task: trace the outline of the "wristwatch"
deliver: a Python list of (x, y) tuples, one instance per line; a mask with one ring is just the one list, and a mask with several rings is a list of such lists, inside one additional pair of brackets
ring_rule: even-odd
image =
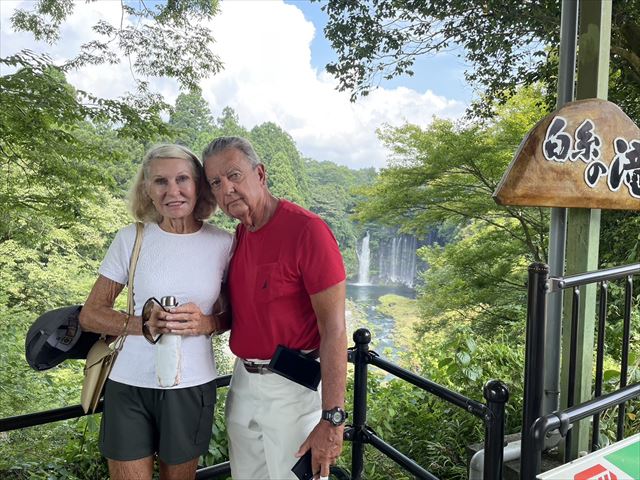
[(335, 407), (329, 410), (323, 410), (321, 418), (329, 422), (334, 426), (339, 426), (343, 424), (349, 415), (341, 407)]

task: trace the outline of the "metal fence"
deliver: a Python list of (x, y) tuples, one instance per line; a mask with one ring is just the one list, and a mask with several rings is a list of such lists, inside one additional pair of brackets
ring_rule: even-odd
[[(464, 410), (483, 421), (485, 428), (484, 445), (485, 449), (484, 480), (498, 480), (502, 478), (505, 408), (509, 393), (505, 384), (496, 380), (488, 381), (483, 392), (486, 404), (468, 398), (400, 367), (380, 357), (373, 351), (368, 350), (372, 334), (366, 329), (358, 329), (353, 336), (356, 345), (347, 351), (348, 360), (355, 365), (354, 382), (353, 424), (345, 428), (344, 439), (352, 442), (352, 473), (338, 466), (331, 467), (331, 475), (339, 480), (361, 480), (364, 464), (364, 445), (370, 444), (419, 479), (438, 480), (436, 477), (377, 436), (367, 424), (367, 375), (369, 365), (373, 365), (438, 397), (443, 400)], [(85, 415), (80, 405), (76, 405), (47, 411), (7, 418), (0, 419), (0, 432), (4, 432), (81, 417)], [(199, 480), (206, 479), (225, 478), (230, 475), (229, 461), (212, 466), (198, 469), (195, 477)], [(231, 380), (231, 374), (216, 378), (216, 387), (228, 387)], [(95, 413), (102, 412), (103, 404), (101, 400)]]
[[(640, 274), (640, 264), (636, 264), (563, 277), (549, 277), (549, 268), (546, 264), (534, 263), (529, 268), (526, 351), (522, 438), (521, 479), (526, 480), (534, 479), (541, 469), (541, 454), (547, 433), (556, 430), (565, 438), (565, 462), (572, 460), (568, 456), (571, 449), (571, 427), (573, 423), (585, 418), (593, 416), (591, 444), (592, 452), (600, 447), (600, 412), (618, 405), (616, 440), (621, 440), (624, 436), (625, 402), (640, 396), (640, 383), (627, 386), (628, 376), (629, 346), (631, 335), (631, 318), (633, 298), (633, 277)], [(548, 294), (568, 289), (572, 289), (572, 299), (567, 404), (566, 409), (543, 416), (542, 401), (544, 390), (544, 346)], [(576, 375), (577, 335), (581, 288), (590, 284), (599, 284), (598, 316), (594, 396), (592, 400), (576, 405), (574, 392)], [(609, 284), (613, 281), (624, 281), (623, 320), (619, 390), (602, 396), (605, 332), (609, 306)]]
[(432, 480), (437, 478), (412, 460), (378, 437), (367, 424), (367, 380), (368, 366), (373, 365), (438, 397), (444, 401), (456, 406), (484, 421), (485, 431), (484, 445), (485, 449), (484, 480), (498, 480), (502, 478), (505, 413), (505, 406), (509, 396), (508, 390), (505, 384), (497, 380), (488, 381), (483, 392), (486, 404), (473, 400), (402, 368), (380, 357), (375, 352), (368, 350), (371, 339), (370, 331), (360, 328), (354, 334), (355, 347), (349, 349), (349, 361), (355, 364), (354, 377), (354, 391), (353, 424), (345, 432), (345, 439), (352, 441), (352, 480), (361, 480), (364, 464), (364, 447), (366, 443), (371, 445), (418, 478)]

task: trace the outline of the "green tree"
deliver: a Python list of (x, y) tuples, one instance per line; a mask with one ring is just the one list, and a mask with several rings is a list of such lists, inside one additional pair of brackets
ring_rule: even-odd
[(223, 108), (221, 116), (216, 119), (214, 137), (209, 140), (209, 141), (218, 136), (238, 136), (247, 138), (250, 135), (247, 129), (240, 125), (239, 118), (236, 112), (230, 107)]
[[(68, 362), (45, 372), (34, 372), (26, 364), (24, 347), (26, 334), (32, 322), (43, 312), (59, 307), (83, 302), (96, 278), (97, 270), (106, 248), (115, 231), (127, 222), (127, 215), (122, 200), (113, 196), (105, 187), (96, 186), (91, 198), (78, 199), (77, 210), (82, 216), (63, 223), (57, 218), (35, 212), (27, 219), (15, 219), (12, 225), (19, 233), (0, 243), (0, 314), (4, 327), (0, 331), (0, 398), (0, 414), (2, 418), (76, 404), (79, 402), (83, 365), (79, 362)], [(51, 475), (51, 464), (59, 463), (64, 454), (84, 444), (82, 430), (72, 422), (8, 432), (0, 443), (0, 478), (25, 478), (27, 471), (33, 474), (40, 469), (34, 464), (23, 466), (23, 477), (14, 469), (24, 462), (42, 462)], [(71, 460), (72, 469), (78, 474), (83, 471), (86, 478), (97, 478), (90, 465), (101, 463), (95, 447), (91, 450), (77, 449), (78, 458)], [(60, 472), (55, 477), (68, 477), (69, 473)], [(96, 440), (87, 440), (86, 445), (94, 445)], [(90, 434), (94, 439), (96, 434), (94, 427)], [(81, 426), (91, 421), (80, 421)]]
[[(3, 107), (0, 116), (0, 161), (3, 166), (0, 180), (0, 241), (10, 237), (15, 230), (10, 218), (27, 218), (44, 211), (63, 222), (77, 218), (77, 199), (92, 196), (96, 184), (113, 184), (113, 178), (104, 175), (104, 168), (113, 172), (112, 154), (91, 135), (89, 139), (80, 125), (85, 122), (108, 127), (119, 137), (147, 142), (159, 134), (168, 134), (169, 128), (159, 115), (169, 107), (161, 97), (151, 91), (143, 77), (135, 78), (136, 91), (116, 100), (99, 98), (89, 92), (74, 89), (65, 80), (65, 74), (86, 65), (114, 64), (128, 58), (135, 75), (175, 77), (185, 88), (195, 88), (199, 79), (217, 72), (222, 66), (209, 49), (211, 33), (200, 24), (190, 20), (193, 14), (205, 21), (216, 13), (216, 3), (206, 0), (158, 3), (152, 11), (143, 5), (139, 9), (123, 2), (119, 5), (127, 18), (134, 20), (129, 27), (123, 24), (116, 26), (100, 21), (95, 25), (96, 38), (82, 46), (78, 55), (58, 65), (47, 55), (24, 50), (0, 59), (13, 72), (0, 77), (0, 94)], [(31, 32), (38, 39), (54, 44), (60, 40), (60, 26), (77, 5), (69, 0), (41, 0), (33, 4), (33, 11), (16, 10), (11, 19), (13, 29)], [(124, 179), (120, 178), (116, 181), (122, 186)]]
[[(467, 80), (482, 88), (486, 97), (476, 104), (476, 110), (486, 113), (496, 99), (503, 101), (515, 92), (518, 86), (542, 82), (546, 87), (547, 104), (552, 107), (556, 89), (557, 65), (560, 23), (560, 2), (553, 0), (522, 2), (518, 0), (491, 0), (480, 3), (461, 0), (371, 0), (356, 2), (349, 0), (336, 0), (322, 5), (330, 17), (324, 32), (338, 55), (337, 61), (327, 64), (327, 70), (338, 78), (340, 90), (350, 90), (354, 96), (365, 94), (383, 78), (388, 79), (405, 74), (412, 75), (414, 63), (418, 57), (460, 47), (469, 67), (465, 74)], [(640, 121), (640, 36), (640, 0), (620, 0), (612, 3), (611, 69), (609, 99), (622, 107), (636, 122)]]
[(356, 251), (358, 239), (363, 235), (363, 227), (354, 222), (353, 217), (356, 203), (365, 199), (357, 193), (357, 189), (371, 184), (377, 175), (374, 168), (355, 170), (327, 161), (320, 162), (310, 159), (305, 159), (305, 169), (309, 178), (310, 201), (309, 208), (323, 218), (331, 228), (339, 244), (344, 259), (348, 277), (352, 277), (358, 273), (358, 263)]
[(618, 266), (622, 263), (627, 264), (640, 262), (640, 215), (634, 211), (609, 211), (602, 211), (601, 226), (600, 251), (599, 255), (600, 261), (603, 267), (609, 267)]
[[(528, 252), (532, 259), (541, 260), (546, 259), (546, 247), (541, 231), (545, 229), (545, 209), (535, 208), (503, 207), (493, 202), (492, 195), (521, 140), (529, 128), (546, 113), (537, 102), (539, 89), (525, 88), (515, 97), (499, 109), (499, 115), (495, 122), (459, 126), (450, 121), (436, 119), (425, 129), (409, 124), (399, 127), (385, 127), (379, 131), (380, 138), (392, 152), (389, 167), (382, 170), (374, 185), (361, 191), (368, 199), (358, 206), (358, 218), (364, 221), (377, 221), (391, 225), (401, 225), (404, 231), (418, 234), (427, 226), (454, 225), (462, 228), (474, 219), (502, 231), (504, 235), (521, 243), (523, 252)], [(517, 229), (497, 221), (504, 218), (516, 221)]]
[(356, 275), (358, 270), (357, 265), (356, 246), (357, 240), (356, 228), (348, 215), (353, 211), (349, 209), (348, 193), (343, 186), (334, 184), (320, 184), (312, 187), (311, 191), (310, 208), (313, 212), (317, 214), (328, 224), (335, 236), (343, 256), (348, 278)]
[(194, 149), (199, 137), (203, 132), (210, 132), (213, 127), (213, 119), (211, 115), (209, 106), (206, 101), (202, 96), (202, 91), (198, 88), (186, 93), (182, 93), (178, 95), (175, 105), (170, 117), (169, 123), (177, 130), (177, 134), (174, 138), (174, 142), (182, 144)]
[(75, 91), (66, 82), (60, 72), (43, 64), (40, 70), (24, 68), (12, 75), (0, 77), (0, 87), (3, 107), (0, 112), (0, 157), (3, 167), (0, 173), (0, 243), (18, 234), (15, 222), (21, 220), (27, 223), (32, 216), (45, 212), (65, 222), (77, 217), (77, 199), (93, 195), (92, 185), (100, 180), (100, 172), (91, 161), (100, 155), (96, 145), (82, 140), (78, 134), (78, 127), (84, 119), (83, 107), (76, 104)]
[[(175, 78), (187, 89), (196, 88), (200, 80), (218, 72), (222, 67), (221, 61), (209, 48), (214, 39), (204, 22), (211, 19), (218, 11), (218, 0), (175, 0), (164, 2), (144, 3), (121, 2), (115, 6), (121, 8), (122, 18), (130, 21), (113, 25), (103, 20), (97, 21), (93, 28), (97, 34), (95, 38), (81, 46), (79, 54), (58, 66), (65, 73), (86, 65), (116, 64), (125, 59), (129, 62), (134, 73), (143, 77), (153, 76)], [(31, 32), (36, 40), (43, 40), (52, 45), (60, 40), (60, 27), (77, 6), (73, 0), (38, 0), (32, 3), (33, 10), (16, 9), (10, 20), (14, 30)], [(143, 80), (137, 78), (138, 86), (146, 92), (148, 87)], [(28, 59), (30, 52), (22, 51)]]
[(539, 91), (533, 88), (525, 88), (498, 110), (496, 121), (463, 125), (437, 119), (425, 129), (412, 125), (384, 128), (379, 132), (380, 137), (393, 154), (389, 167), (382, 170), (373, 185), (360, 191), (368, 198), (357, 206), (357, 218), (363, 221), (377, 222), (398, 227), (403, 231), (420, 235), (435, 227), (453, 229), (453, 241), (443, 247), (437, 245), (421, 248), (420, 255), (430, 267), (424, 274), (424, 286), (419, 291), (424, 318), (434, 318), (444, 324), (452, 321), (465, 323), (474, 318), (476, 328), (487, 327), (488, 331), (497, 325), (507, 325), (521, 320), (526, 266), (532, 261), (546, 260), (547, 209), (497, 206), (491, 196), (525, 133), (546, 113), (537, 103)]
[(273, 171), (274, 165), (276, 169), (290, 169), (293, 182), (291, 186), (296, 188), (289, 194), (297, 197), (299, 205), (307, 206), (309, 197), (308, 180), (303, 160), (291, 136), (273, 122), (267, 122), (253, 128), (250, 133), (250, 138), (258, 155), (267, 167), (267, 171), (273, 176), (269, 183), (270, 188), (276, 187), (278, 173)]
[(284, 153), (279, 152), (274, 154), (271, 159), (268, 171), (268, 182), (272, 193), (278, 197), (287, 199), (301, 205), (307, 204), (299, 191), (294, 172), (293, 167), (286, 157)]

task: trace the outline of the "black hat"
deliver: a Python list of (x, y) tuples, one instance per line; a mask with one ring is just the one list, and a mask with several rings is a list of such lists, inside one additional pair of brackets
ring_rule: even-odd
[(83, 332), (80, 327), (78, 317), (83, 305), (74, 305), (49, 311), (41, 315), (32, 325), (27, 334), (25, 344), (25, 353), (28, 364), (34, 369), (40, 371), (52, 368), (67, 359), (79, 359), (86, 358), (88, 352), (92, 345), (99, 339), (100, 335), (92, 332)]

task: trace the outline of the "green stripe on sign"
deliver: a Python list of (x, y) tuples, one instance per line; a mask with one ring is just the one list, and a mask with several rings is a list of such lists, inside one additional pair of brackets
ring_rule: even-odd
[(612, 453), (604, 456), (605, 459), (626, 473), (632, 478), (636, 479), (640, 479), (640, 440), (625, 447), (615, 451)]

